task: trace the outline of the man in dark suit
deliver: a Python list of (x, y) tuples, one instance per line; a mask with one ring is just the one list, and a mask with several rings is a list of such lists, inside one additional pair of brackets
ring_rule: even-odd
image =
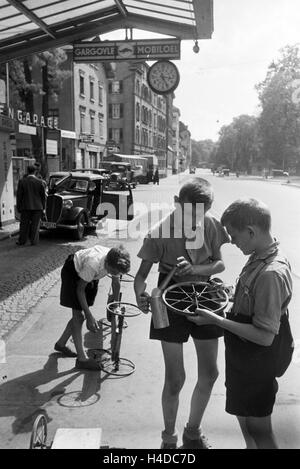
[(36, 168), (35, 166), (28, 166), (27, 171), (27, 175), (19, 181), (17, 191), (17, 209), (20, 213), (20, 230), (19, 239), (17, 242), (18, 245), (25, 245), (29, 237), (32, 246), (38, 244), (39, 238), (39, 229), (41, 217), (45, 207), (46, 198), (45, 189), (42, 180), (35, 176)]

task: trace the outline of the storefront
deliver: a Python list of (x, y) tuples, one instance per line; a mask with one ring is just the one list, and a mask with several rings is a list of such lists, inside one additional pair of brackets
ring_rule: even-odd
[(92, 144), (81, 141), (79, 141), (78, 147), (76, 154), (76, 169), (85, 168), (99, 168), (99, 164), (103, 159), (104, 152), (105, 150), (105, 146), (94, 143)]
[(12, 152), (10, 135), (14, 133), (15, 129), (15, 122), (8, 117), (0, 114), (0, 228), (15, 221), (14, 199), (13, 182)]

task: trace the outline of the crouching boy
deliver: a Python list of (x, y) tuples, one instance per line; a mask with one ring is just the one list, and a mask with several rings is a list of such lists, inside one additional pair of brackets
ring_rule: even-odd
[[(99, 280), (109, 274), (112, 276), (112, 301), (118, 301), (120, 292), (120, 275), (127, 273), (130, 269), (130, 257), (128, 252), (121, 246), (112, 248), (96, 245), (94, 247), (77, 251), (74, 255), (69, 255), (65, 262), (61, 272), (62, 285), (61, 283), (60, 302), (61, 305), (72, 309), (72, 318), (68, 323), (62, 335), (54, 346), (55, 350), (69, 357), (77, 357), (75, 368), (82, 369), (99, 370), (99, 366), (96, 360), (88, 358), (83, 346), (82, 331), (82, 326), (85, 319), (88, 330), (95, 332), (98, 328), (98, 324), (90, 309), (94, 302), (97, 293)], [(66, 344), (71, 336), (73, 337), (76, 353), (71, 350)]]

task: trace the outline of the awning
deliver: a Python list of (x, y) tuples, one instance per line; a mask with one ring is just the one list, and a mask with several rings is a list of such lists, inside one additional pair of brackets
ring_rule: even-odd
[(182, 39), (210, 39), (213, 31), (213, 0), (84, 0), (22, 0), (0, 0), (0, 62), (4, 62), (49, 49), (69, 44), (120, 29), (131, 28), (144, 30), (175, 37)]

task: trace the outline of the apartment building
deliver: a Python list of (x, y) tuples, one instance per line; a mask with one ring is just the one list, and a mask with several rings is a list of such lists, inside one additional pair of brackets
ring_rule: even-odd
[(182, 170), (188, 168), (191, 162), (191, 153), (192, 155), (191, 146), (191, 134), (189, 130), (188, 131), (188, 126), (186, 125), (181, 121), (179, 123), (179, 133), (180, 143), (179, 141), (180, 149), (180, 161), (179, 161)]
[(109, 80), (108, 89), (108, 140), (111, 147), (117, 149), (119, 153), (140, 155), (145, 154), (154, 154), (157, 156), (161, 175), (166, 175), (168, 148), (168, 126), (167, 122), (168, 118), (168, 100), (164, 97), (156, 94), (152, 92), (147, 83), (147, 71), (149, 67), (145, 62), (119, 62), (115, 64), (114, 77)]
[(180, 115), (180, 111), (178, 107), (173, 106), (172, 121), (173, 139), (172, 137), (173, 157), (173, 161), (172, 170), (173, 174), (178, 174), (180, 155), (180, 140), (179, 129)]

